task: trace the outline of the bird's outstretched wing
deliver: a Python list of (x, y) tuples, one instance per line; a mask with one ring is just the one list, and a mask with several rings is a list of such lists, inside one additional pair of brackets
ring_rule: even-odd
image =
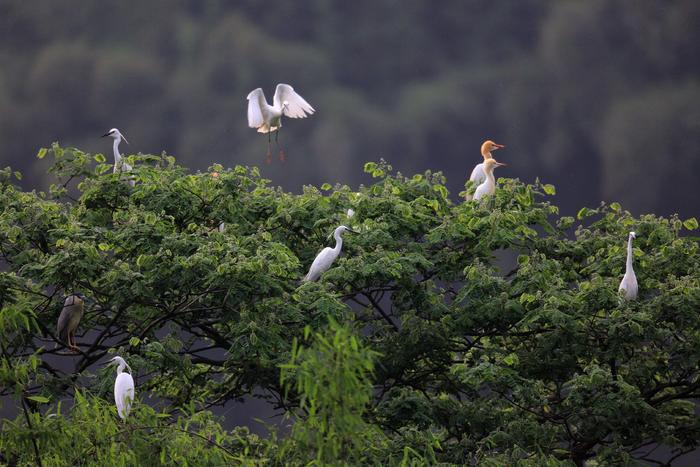
[(273, 100), (275, 107), (282, 106), (286, 101), (287, 105), (283, 111), (284, 115), (291, 118), (303, 118), (314, 113), (315, 109), (289, 85), (281, 83), (277, 85), (275, 94)]
[(248, 109), (247, 113), (248, 119), (249, 128), (258, 128), (265, 123), (264, 114), (267, 105), (262, 88), (257, 88), (249, 93), (247, 97), (248, 103)]

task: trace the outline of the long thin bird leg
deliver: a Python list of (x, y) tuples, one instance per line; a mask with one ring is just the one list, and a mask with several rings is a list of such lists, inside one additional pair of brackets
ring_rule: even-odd
[(69, 333), (69, 347), (74, 353), (78, 353), (80, 352), (79, 348), (75, 345), (75, 337), (73, 333)]
[(283, 149), (280, 147), (278, 139), (279, 137), (280, 129), (278, 128), (276, 133), (276, 137), (275, 140), (279, 151), (279, 155), (278, 156), (280, 161), (283, 162), (285, 161), (285, 155)]
[(271, 164), (272, 159), (271, 158), (271, 137), (269, 131), (268, 133), (268, 147), (266, 157), (266, 163), (267, 165)]

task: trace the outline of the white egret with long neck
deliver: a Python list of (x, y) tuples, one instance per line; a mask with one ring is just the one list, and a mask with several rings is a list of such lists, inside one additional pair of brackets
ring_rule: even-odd
[[(123, 160), (119, 150), (119, 145), (122, 139), (128, 144), (128, 140), (124, 136), (117, 128), (113, 128), (106, 133), (101, 137), (109, 137), (113, 138), (113, 144), (114, 164), (113, 173), (126, 172), (130, 172), (133, 167)], [(129, 182), (131, 186), (135, 186), (135, 181), (130, 177)]]
[(110, 360), (110, 364), (117, 364), (117, 375), (115, 380), (114, 391), (115, 404), (116, 404), (119, 417), (124, 421), (128, 415), (135, 396), (134, 382), (132, 375), (128, 373), (124, 373), (124, 369), (127, 368), (131, 374), (133, 373), (130, 367), (122, 357), (116, 356)]
[(322, 274), (330, 268), (332, 264), (339, 255), (341, 251), (343, 243), (342, 234), (345, 232), (358, 233), (346, 226), (342, 225), (335, 229), (333, 236), (334, 236), (336, 243), (335, 248), (326, 247), (316, 256), (307, 274), (303, 280), (305, 282), (317, 280)]
[(638, 284), (635, 272), (633, 266), (633, 251), (632, 242), (636, 237), (636, 233), (632, 231), (628, 236), (626, 266), (626, 270), (618, 289), (619, 293), (627, 300), (633, 300), (637, 298), (638, 294)]
[(488, 195), (494, 195), (496, 186), (495, 178), (493, 173), (496, 167), (505, 166), (505, 163), (501, 163), (492, 158), (484, 160), (484, 172), (486, 176), (485, 180), (476, 188), (473, 199), (477, 201)]
[[(315, 112), (314, 108), (289, 85), (281, 83), (277, 85), (273, 100), (273, 105), (268, 105), (262, 88), (258, 88), (250, 92), (247, 97), (248, 103), (248, 109), (247, 113), (249, 128), (255, 128), (260, 133), (268, 133), (268, 143), (267, 162), (271, 162), (271, 142), (270, 133), (275, 132), (275, 140), (278, 145), (279, 130), (282, 126), (281, 119), (282, 115), (292, 118), (305, 118)], [(280, 160), (284, 161), (284, 152), (280, 148), (279, 153)]]
[[(493, 151), (506, 147), (491, 140), (486, 140), (481, 147), (481, 154), (485, 162), (488, 159), (493, 159), (492, 152)], [(484, 164), (483, 162), (476, 165), (471, 173), (469, 180), (473, 182), (477, 187), (486, 180), (486, 174), (484, 170)], [(472, 200), (472, 195), (467, 193), (466, 200)]]

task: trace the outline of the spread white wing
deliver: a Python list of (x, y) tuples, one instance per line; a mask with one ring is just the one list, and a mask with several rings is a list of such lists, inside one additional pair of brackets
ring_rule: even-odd
[(283, 111), (285, 116), (293, 118), (303, 118), (314, 113), (315, 109), (289, 85), (281, 83), (277, 85), (273, 101), (274, 107), (282, 106), (286, 101), (287, 105)]
[(248, 103), (248, 109), (247, 113), (248, 119), (249, 128), (260, 128), (265, 122), (265, 114), (267, 111), (267, 103), (262, 88), (257, 88), (249, 93), (247, 97)]

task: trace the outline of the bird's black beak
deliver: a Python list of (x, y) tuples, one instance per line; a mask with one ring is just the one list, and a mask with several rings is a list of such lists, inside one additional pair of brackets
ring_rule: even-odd
[(110, 135), (109, 133), (105, 133), (107, 134), (104, 134), (100, 137), (106, 137)]
[(352, 228), (347, 228), (347, 230), (345, 231), (352, 233), (357, 234), (360, 233), (356, 231), (351, 229)]

